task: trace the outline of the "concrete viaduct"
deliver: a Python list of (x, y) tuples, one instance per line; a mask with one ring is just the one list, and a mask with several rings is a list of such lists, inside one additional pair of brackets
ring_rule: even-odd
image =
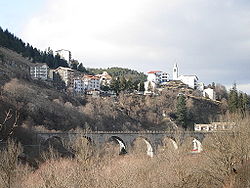
[(134, 132), (126, 131), (128, 132), (121, 131), (123, 132), (113, 132), (99, 131), (97, 132), (72, 133), (72, 132), (68, 133), (62, 132), (58, 133), (44, 133), (46, 132), (37, 133), (37, 138), (39, 138), (40, 142), (44, 142), (51, 138), (57, 138), (65, 142), (73, 140), (78, 137), (84, 137), (86, 138), (97, 147), (102, 147), (106, 143), (111, 141), (115, 141), (120, 147), (120, 154), (126, 153), (132, 148), (133, 144), (136, 139), (141, 138), (145, 143), (147, 147), (147, 155), (152, 157), (157, 151), (157, 147), (164, 145), (164, 139), (170, 140), (176, 150), (178, 148), (177, 139), (181, 144), (190, 138), (189, 141), (191, 140), (193, 147), (192, 152), (202, 152), (202, 142), (208, 133), (204, 132), (185, 131), (179, 133), (175, 132), (157, 131)]

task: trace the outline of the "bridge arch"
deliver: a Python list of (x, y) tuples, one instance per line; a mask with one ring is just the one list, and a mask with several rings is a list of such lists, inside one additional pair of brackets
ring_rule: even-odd
[(125, 142), (119, 137), (117, 136), (112, 136), (107, 140), (110, 142), (115, 141), (118, 145), (119, 143), (119, 155), (122, 155), (127, 153), (127, 150)]
[(53, 143), (59, 144), (63, 144), (62, 138), (58, 136), (52, 136), (48, 138), (44, 141), (45, 146), (46, 145), (51, 145)]
[[(137, 147), (134, 145), (138, 144), (135, 142), (143, 142), (145, 145), (146, 143), (146, 154), (151, 157), (155, 156), (154, 155), (154, 152), (153, 147), (150, 140), (147, 138), (143, 136), (138, 136), (140, 137), (135, 138), (133, 142), (132, 143), (133, 148), (136, 149), (135, 147)], [(140, 143), (138, 143), (140, 144), (142, 143)]]
[(200, 138), (196, 138), (195, 136), (188, 136), (190, 137), (186, 137), (183, 142), (182, 145), (183, 146), (187, 148), (188, 150), (188, 152), (196, 153), (200, 153), (202, 150), (202, 142), (198, 139)]
[(195, 153), (200, 153), (202, 150), (202, 145), (200, 141), (198, 139), (194, 138), (192, 142), (193, 147), (192, 152)]
[(164, 148), (168, 148), (173, 149), (175, 150), (179, 148), (179, 147), (175, 139), (171, 137), (164, 137), (162, 140), (162, 144)]

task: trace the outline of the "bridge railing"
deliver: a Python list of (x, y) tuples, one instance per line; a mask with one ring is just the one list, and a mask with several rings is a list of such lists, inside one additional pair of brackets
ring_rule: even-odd
[[(78, 133), (80, 132), (37, 132), (37, 134), (52, 134), (56, 135), (65, 134), (172, 134), (170, 133), (179, 134), (187, 134), (204, 133), (209, 133), (206, 131), (85, 131)], [(217, 130), (216, 132), (218, 132)]]

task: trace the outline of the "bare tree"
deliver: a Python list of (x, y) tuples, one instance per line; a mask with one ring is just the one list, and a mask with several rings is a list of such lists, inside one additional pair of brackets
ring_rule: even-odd
[(18, 157), (22, 152), (22, 148), (20, 144), (16, 144), (13, 140), (8, 140), (7, 143), (7, 148), (0, 152), (0, 178), (2, 183), (4, 187), (11, 188), (13, 188), (16, 180), (20, 177), (21, 173), (21, 169), (20, 165), (18, 161)]
[(14, 110), (10, 109), (9, 110), (5, 112), (5, 117), (2, 123), (0, 123), (0, 141), (7, 140), (13, 133), (14, 128), (17, 127), (17, 123), (19, 116), (19, 114), (16, 110), (15, 115), (13, 115), (13, 111)]

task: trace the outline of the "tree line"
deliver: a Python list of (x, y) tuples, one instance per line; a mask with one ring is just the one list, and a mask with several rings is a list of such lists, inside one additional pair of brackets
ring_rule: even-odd
[(135, 90), (140, 91), (145, 91), (144, 85), (144, 81), (136, 80), (131, 79), (133, 78), (126, 79), (125, 76), (120, 76), (122, 77), (114, 77), (111, 82), (110, 87), (110, 89), (114, 91), (117, 95), (118, 94), (122, 91), (124, 91), (131, 92)]
[(235, 83), (232, 88), (231, 88), (229, 92), (228, 103), (228, 108), (231, 113), (233, 113), (240, 112), (243, 116), (248, 109), (249, 111), (249, 97), (246, 93), (240, 92), (237, 89), (237, 88)]
[(50, 68), (54, 69), (60, 66), (67, 67), (68, 67), (68, 64), (66, 60), (62, 59), (61, 59), (59, 55), (53, 55), (53, 53), (52, 49), (48, 48), (47, 50), (43, 51), (40, 50), (34, 47), (28, 43), (27, 44), (6, 29), (7, 30), (3, 30), (0, 26), (0, 46), (10, 49), (26, 57), (33, 62), (44, 63), (46, 63), (49, 67)]
[(145, 81), (147, 77), (144, 73), (136, 71), (137, 70), (133, 70), (126, 68), (116, 67), (112, 67), (110, 68), (105, 69), (101, 68), (94, 68), (86, 69), (90, 72), (94, 74), (100, 74), (104, 72), (105, 71), (113, 77), (120, 78), (125, 77), (127, 79), (131, 79), (134, 83), (134, 81), (138, 81), (140, 82)]
[[(246, 116), (247, 112), (249, 112), (250, 110), (250, 98), (247, 94), (237, 90), (237, 88), (236, 84), (233, 84), (233, 87), (230, 89), (229, 93), (226, 94), (227, 98), (226, 100), (227, 102), (227, 108), (229, 112), (229, 113), (233, 114), (238, 113), (244, 117)], [(180, 95), (177, 97), (176, 110), (176, 114), (175, 112), (176, 118), (176, 123), (180, 126), (186, 129), (188, 128), (188, 115), (186, 103), (186, 98), (184, 95)], [(211, 85), (216, 85), (214, 84), (213, 84)]]

